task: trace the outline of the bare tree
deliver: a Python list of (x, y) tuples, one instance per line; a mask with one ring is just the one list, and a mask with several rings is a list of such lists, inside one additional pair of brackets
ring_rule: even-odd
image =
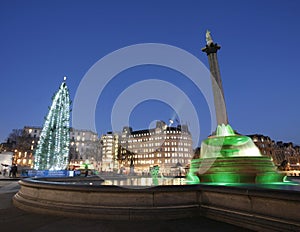
[(31, 140), (32, 140), (30, 136), (25, 130), (21, 129), (13, 129), (13, 130), (9, 135), (8, 139), (8, 143), (12, 143), (13, 144), (12, 148), (21, 151), (26, 151), (30, 149), (31, 144)]

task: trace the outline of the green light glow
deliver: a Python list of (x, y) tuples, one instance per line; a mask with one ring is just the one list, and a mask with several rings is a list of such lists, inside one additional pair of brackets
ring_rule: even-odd
[(216, 135), (210, 137), (202, 142), (201, 147), (201, 157), (198, 159), (192, 160), (190, 170), (187, 181), (193, 182), (197, 182), (196, 175), (199, 179), (199, 182), (204, 183), (227, 183), (231, 184), (238, 183), (265, 183), (282, 182), (283, 175), (276, 172), (276, 168), (270, 158), (266, 156), (262, 156), (258, 148), (257, 148), (250, 137), (235, 134), (230, 125), (218, 125), (216, 132)]
[(227, 125), (221, 124), (223, 125), (218, 125), (217, 128), (216, 132), (216, 136), (226, 136), (235, 135), (234, 131), (230, 125), (228, 123)]
[(229, 146), (227, 145), (237, 146), (242, 145), (248, 142), (249, 142), (250, 138), (245, 136), (231, 135), (229, 136), (222, 136), (210, 137), (210, 138), (203, 141), (205, 143), (208, 145), (215, 146)]
[(157, 165), (154, 166), (150, 168), (150, 173), (152, 178), (158, 178), (160, 167)]
[(200, 183), (199, 176), (198, 178), (197, 173), (199, 169), (199, 159), (192, 159), (191, 162), (189, 171), (186, 178), (188, 184), (195, 184)]
[(187, 177), (186, 182), (186, 183), (191, 184), (196, 184), (200, 183), (199, 177), (197, 175), (190, 173), (188, 173), (186, 179)]
[(154, 166), (150, 168), (150, 172), (152, 179), (152, 181), (153, 185), (157, 185), (159, 184), (158, 177), (160, 173), (160, 171), (159, 173), (160, 167), (157, 165)]
[(256, 147), (251, 138), (241, 135), (236, 135), (230, 125), (226, 125), (218, 125), (215, 136), (212, 136), (202, 142), (201, 149), (201, 158), (231, 157), (252, 156), (261, 156), (259, 149)]

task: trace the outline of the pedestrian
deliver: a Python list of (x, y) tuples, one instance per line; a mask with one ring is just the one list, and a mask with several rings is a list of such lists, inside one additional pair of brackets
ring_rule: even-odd
[(9, 176), (11, 179), (12, 175), (12, 166), (10, 166), (12, 165), (8, 166), (9, 172)]
[(85, 164), (85, 177), (89, 176), (88, 175), (88, 164)]
[(16, 164), (13, 164), (12, 168), (11, 166), (12, 177), (15, 178), (16, 178), (17, 171), (17, 167)]

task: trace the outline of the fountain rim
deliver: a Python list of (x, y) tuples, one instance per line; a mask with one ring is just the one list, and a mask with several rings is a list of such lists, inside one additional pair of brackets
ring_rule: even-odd
[[(248, 225), (249, 221), (253, 222), (249, 229), (262, 228), (274, 228), (274, 225), (283, 230), (287, 230), (293, 228), (300, 228), (299, 219), (299, 213), (300, 198), (299, 191), (260, 188), (254, 185), (242, 186), (224, 186), (209, 184), (204, 184), (169, 186), (157, 186), (145, 189), (128, 189), (117, 186), (107, 186), (71, 185), (67, 189), (65, 184), (56, 182), (50, 183), (44, 177), (23, 179), (19, 181), (21, 187), (19, 191), (13, 198), (13, 204), (20, 209), (34, 213), (54, 215), (61, 215), (65, 217), (94, 219), (112, 221), (125, 220), (129, 221), (164, 220), (171, 220), (183, 218), (196, 217), (204, 216), (212, 219), (217, 218), (222, 221), (228, 221), (233, 224), (241, 225)], [(264, 205), (271, 209), (286, 207), (288, 205), (291, 208), (286, 212), (278, 210), (268, 210)]]
[[(70, 190), (77, 191), (82, 190), (90, 192), (103, 192), (107, 191), (112, 192), (142, 192), (162, 192), (193, 191), (204, 191), (211, 190), (216, 191), (222, 193), (232, 193), (236, 192), (241, 193), (242, 191), (244, 195), (248, 195), (250, 193), (263, 196), (271, 194), (275, 198), (283, 193), (288, 193), (290, 199), (300, 200), (300, 196), (299, 193), (300, 191), (287, 189), (267, 188), (266, 186), (274, 185), (274, 183), (266, 184), (262, 184), (242, 183), (238, 184), (224, 183), (219, 184), (213, 183), (200, 183), (196, 184), (176, 185), (168, 185), (146, 186), (129, 186), (107, 185), (97, 185), (75, 184), (68, 184), (64, 182), (60, 181), (47, 181), (57, 179), (61, 180), (66, 179), (73, 181), (72, 177), (67, 177), (63, 178), (59, 177), (54, 178), (50, 177), (32, 177), (19, 180), (19, 184), (24, 186), (33, 187), (39, 187), (48, 189), (63, 190)], [(93, 180), (91, 178), (87, 180)]]
[(121, 192), (136, 191), (150, 192), (161, 191), (175, 191), (177, 190), (182, 192), (183, 188), (188, 191), (198, 190), (200, 184), (173, 185), (157, 185), (151, 186), (143, 185), (137, 186), (139, 185), (122, 185), (124, 186), (116, 185), (98, 185), (92, 184), (94, 185), (80, 184), (68, 184), (68, 182), (79, 182), (83, 181), (86, 183), (94, 181), (105, 181), (106, 179), (95, 178), (91, 177), (84, 177), (75, 179), (74, 177), (29, 177), (31, 178), (26, 178), (19, 181), (19, 184), (22, 185), (31, 187), (39, 185), (43, 188), (52, 189), (69, 189), (91, 191), (97, 192), (98, 191), (106, 191), (104, 190), (111, 191)]

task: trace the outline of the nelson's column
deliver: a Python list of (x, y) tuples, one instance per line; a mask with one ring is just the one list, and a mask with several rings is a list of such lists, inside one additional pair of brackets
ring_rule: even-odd
[(223, 125), (221, 124), (227, 125), (228, 123), (228, 119), (227, 115), (225, 102), (224, 97), (224, 93), (223, 89), (222, 84), (218, 62), (217, 55), (217, 51), (221, 48), (218, 44), (213, 42), (212, 38), (209, 31), (207, 29), (206, 36), (206, 46), (201, 50), (206, 53), (208, 57), (210, 69), (210, 73), (212, 81), (212, 85), (214, 97), (215, 110), (216, 110), (217, 125)]
[(255, 145), (250, 137), (238, 134), (236, 134), (228, 123), (224, 95), (217, 57), (217, 52), (220, 48), (219, 44), (214, 43), (208, 30), (206, 33), (206, 46), (201, 50), (207, 54), (209, 61), (216, 114), (217, 122), (217, 128), (215, 133), (202, 141), (201, 146), (200, 157), (191, 161), (190, 171), (188, 175), (188, 181), (192, 182), (237, 183), (260, 183), (281, 182), (283, 179), (283, 175), (276, 172), (276, 168), (270, 158), (261, 154), (259, 150)]

